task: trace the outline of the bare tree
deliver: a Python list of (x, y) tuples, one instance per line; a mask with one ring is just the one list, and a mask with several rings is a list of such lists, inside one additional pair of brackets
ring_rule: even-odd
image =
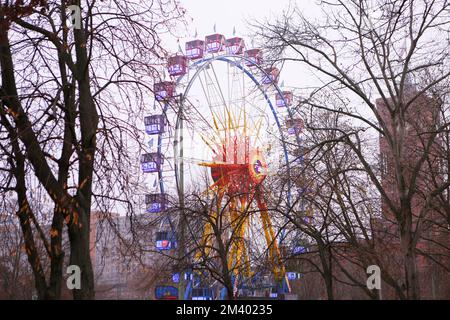
[[(111, 207), (113, 203), (125, 203), (127, 212), (131, 211), (134, 203), (129, 199), (137, 178), (131, 178), (124, 168), (135, 160), (127, 147), (140, 148), (134, 143), (138, 130), (135, 120), (140, 117), (156, 71), (155, 67), (165, 55), (157, 33), (170, 31), (173, 22), (184, 14), (176, 1), (163, 2), (127, 1), (32, 1), (27, 4), (20, 2), (2, 1), (0, 5), (0, 59), (2, 82), (0, 87), (2, 104), (0, 112), (2, 126), (5, 130), (2, 137), (2, 152), (7, 156), (2, 170), (5, 174), (4, 192), (14, 190), (19, 204), (18, 214), (21, 224), (29, 261), (32, 267), (39, 298), (58, 298), (60, 294), (64, 253), (61, 246), (64, 222), (66, 223), (70, 244), (70, 264), (78, 265), (81, 270), (81, 289), (72, 291), (75, 299), (92, 299), (94, 295), (94, 281), (90, 255), (89, 232), (91, 207), (95, 198), (97, 204)], [(53, 202), (50, 237), (41, 230), (43, 221), (30, 202), (30, 181), (45, 191), (45, 196)], [(82, 13), (81, 28), (69, 28), (68, 5), (77, 5)], [(39, 257), (32, 223), (46, 250), (47, 257)], [(41, 262), (48, 257), (52, 263), (48, 281)]]
[[(371, 1), (355, 0), (350, 2), (338, 1), (321, 1), (323, 19), (314, 22), (303, 16), (299, 9), (293, 9), (276, 22), (266, 21), (255, 26), (255, 30), (273, 59), (300, 64), (319, 78), (321, 84), (311, 91), (306, 103), (315, 108), (340, 114), (360, 126), (361, 130), (349, 132), (339, 130), (343, 142), (349, 146), (365, 173), (380, 196), (384, 215), (390, 216), (400, 241), (398, 250), (401, 254), (404, 273), (405, 298), (420, 299), (420, 289), (417, 264), (418, 245), (430, 220), (434, 219), (435, 207), (439, 207), (439, 196), (445, 196), (450, 180), (436, 169), (437, 156), (436, 151), (441, 144), (440, 135), (449, 129), (445, 118), (438, 121), (437, 112), (438, 99), (431, 93), (440, 94), (432, 90), (448, 80), (450, 75), (448, 67), (449, 5), (448, 1)], [(390, 181), (376, 172), (374, 157), (368, 150), (365, 140), (378, 134), (387, 159)], [(315, 97), (323, 92), (341, 101), (349, 101), (344, 108), (337, 108)], [(440, 153), (441, 158), (448, 159), (448, 154)], [(418, 116), (425, 120), (420, 123)]]

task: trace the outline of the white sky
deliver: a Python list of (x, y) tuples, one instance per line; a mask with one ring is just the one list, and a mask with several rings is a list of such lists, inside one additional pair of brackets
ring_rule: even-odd
[(212, 0), (208, 1), (202, 0), (181, 0), (181, 4), (187, 9), (189, 15), (194, 20), (191, 20), (192, 36), (197, 28), (199, 35), (213, 33), (214, 23), (217, 27), (217, 31), (228, 36), (232, 35), (233, 27), (236, 27), (236, 33), (244, 36), (248, 35), (249, 31), (246, 25), (246, 20), (258, 19), (258, 20), (279, 15), (290, 6), (297, 4), (300, 8), (304, 8), (309, 11), (314, 5), (314, 1), (310, 0), (295, 1), (291, 0), (229, 0), (225, 1), (217, 0)]

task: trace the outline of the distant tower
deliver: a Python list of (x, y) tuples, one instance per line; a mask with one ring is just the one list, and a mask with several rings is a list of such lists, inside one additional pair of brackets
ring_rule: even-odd
[[(409, 79), (405, 84), (402, 112), (390, 105), (391, 111), (389, 109), (384, 100), (380, 98), (376, 100), (376, 107), (380, 115), (387, 127), (388, 132), (392, 135), (396, 132), (397, 139), (402, 139), (400, 144), (401, 152), (401, 164), (403, 168), (407, 186), (408, 187), (409, 180), (414, 173), (416, 164), (425, 152), (425, 147), (432, 132), (434, 132), (438, 123), (438, 107), (435, 101), (424, 94), (419, 95), (413, 102), (408, 105), (412, 98), (419, 93)], [(417, 194), (413, 198), (413, 215), (417, 215), (425, 201), (422, 197), (435, 188), (433, 179), (442, 180), (440, 169), (441, 168), (438, 157), (440, 145), (440, 140), (437, 136), (428, 158), (430, 160), (423, 164), (418, 173), (417, 184)], [(399, 204), (399, 198), (397, 185), (399, 183), (394, 164), (394, 159), (395, 155), (389, 145), (388, 140), (384, 135), (380, 135), (379, 141), (380, 153), (380, 161), (382, 181), (383, 188), (392, 199)], [(384, 201), (382, 201), (382, 212), (385, 219), (391, 221), (395, 221), (393, 214)], [(404, 118), (404, 133), (402, 137), (400, 132), (401, 128), (400, 123)], [(392, 104), (392, 100), (388, 99), (388, 104)]]
[[(400, 144), (401, 164), (403, 168), (406, 186), (409, 191), (409, 182), (412, 176), (416, 172), (415, 167), (419, 160), (424, 154), (429, 137), (437, 128), (439, 123), (438, 102), (424, 94), (417, 95), (419, 93), (410, 79), (406, 79), (403, 102), (401, 107), (402, 111), (394, 109), (391, 98), (387, 102), (390, 106), (390, 110), (383, 99), (376, 99), (376, 108), (392, 136), (396, 130), (398, 138), (401, 128), (400, 123), (404, 118), (405, 128), (403, 137)], [(443, 181), (443, 175), (440, 155), (442, 155), (442, 139), (438, 135), (429, 152), (428, 158), (417, 172), (417, 179), (415, 192), (412, 198), (413, 231), (415, 231), (417, 219), (426, 202), (425, 196)], [(399, 229), (394, 214), (383, 198), (381, 204), (382, 217), (378, 222), (375, 236), (384, 243), (383, 248), (392, 248), (392, 253), (399, 256), (391, 256), (387, 255), (393, 269), (398, 268), (401, 273), (401, 264), (399, 234)], [(381, 183), (388, 196), (392, 199), (397, 207), (401, 204), (397, 186), (402, 182), (398, 178), (394, 160), (395, 154), (390, 146), (387, 137), (380, 134), (379, 141), (380, 155)], [(445, 278), (435, 263), (418, 255), (417, 264), (422, 298), (432, 299), (438, 296), (447, 295), (443, 292), (449, 289), (449, 281), (443, 281), (439, 280), (441, 276)], [(449, 232), (440, 228), (436, 228), (443, 218), (442, 214), (433, 209), (427, 213), (426, 218), (434, 223), (433, 225), (427, 223), (422, 225), (422, 238), (417, 244), (417, 250), (429, 253), (439, 253), (440, 247), (437, 243), (450, 243)], [(449, 264), (448, 259), (440, 263)], [(408, 105), (414, 96), (418, 97)]]

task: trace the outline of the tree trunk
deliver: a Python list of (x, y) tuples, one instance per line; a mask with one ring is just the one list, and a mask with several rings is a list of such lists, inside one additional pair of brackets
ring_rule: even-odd
[(325, 284), (327, 295), (327, 300), (334, 300), (333, 289), (332, 269), (332, 265), (331, 247), (325, 245), (320, 237), (317, 237), (316, 239), (318, 246), (318, 251), (323, 271), (321, 274)]
[[(78, 265), (81, 270), (81, 289), (72, 291), (74, 299), (93, 299), (95, 295), (94, 290), (94, 283), (93, 270), (90, 257), (90, 216), (92, 193), (92, 188), (94, 165), (94, 161), (96, 150), (96, 136), (99, 118), (91, 91), (89, 69), (89, 58), (87, 50), (87, 38), (82, 24), (81, 29), (74, 29), (75, 51), (77, 60), (76, 64), (77, 70), (77, 80), (79, 92), (79, 113), (82, 151), (80, 155), (78, 179), (79, 185), (75, 199), (75, 211), (73, 214), (73, 218), (69, 226), (69, 237), (71, 240), (71, 264)], [(75, 1), (76, 4), (80, 6), (80, 1)]]
[(81, 289), (73, 289), (73, 298), (76, 300), (85, 300), (94, 299), (95, 295), (94, 290), (94, 278), (90, 255), (90, 243), (89, 239), (90, 231), (89, 214), (80, 210), (73, 213), (74, 219), (69, 226), (69, 237), (71, 245), (70, 252), (70, 265), (75, 265), (79, 267), (81, 271)]
[(35, 286), (37, 293), (37, 297), (40, 301), (47, 298), (47, 288), (45, 276), (41, 263), (37, 249), (35, 243), (30, 223), (31, 219), (29, 219), (29, 205), (27, 199), (24, 200), (19, 197), (19, 201), (22, 205), (17, 214), (19, 218), (22, 231), (24, 238), (25, 245), (25, 249), (28, 259), (30, 265), (33, 272)]
[(62, 239), (63, 221), (64, 221), (62, 212), (56, 208), (55, 210), (52, 223), (52, 230), (50, 243), (51, 249), (51, 256), (52, 254), (50, 269), (50, 273), (49, 290), (48, 299), (55, 300), (59, 300), (61, 297), (61, 289), (63, 277), (63, 271), (64, 253), (62, 250)]
[(412, 212), (409, 206), (405, 205), (405, 201), (401, 201), (403, 207), (401, 212), (403, 219), (400, 224), (400, 236), (401, 248), (404, 259), (405, 278), (406, 286), (406, 298), (415, 300), (420, 299), (419, 281), (418, 277), (416, 256), (415, 249), (415, 244), (412, 231), (413, 219)]
[(234, 300), (235, 296), (234, 298), (233, 289), (233, 285), (231, 281), (227, 279), (225, 282), (225, 286), (227, 291), (227, 300)]
[(410, 235), (403, 235), (401, 240), (402, 244), (402, 249), (404, 257), (405, 278), (406, 282), (406, 295), (407, 299), (411, 299), (415, 300), (420, 299), (419, 281), (418, 277), (416, 257), (415, 248), (412, 244), (412, 240)]

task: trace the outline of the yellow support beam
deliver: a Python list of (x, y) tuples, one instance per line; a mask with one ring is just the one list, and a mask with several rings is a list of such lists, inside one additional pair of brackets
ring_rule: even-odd
[(285, 270), (281, 255), (271, 221), (266, 205), (263, 199), (258, 198), (258, 205), (261, 211), (260, 213), (267, 245), (269, 253), (269, 257), (273, 266), (273, 271), (275, 276), (277, 280), (282, 280), (285, 275)]

